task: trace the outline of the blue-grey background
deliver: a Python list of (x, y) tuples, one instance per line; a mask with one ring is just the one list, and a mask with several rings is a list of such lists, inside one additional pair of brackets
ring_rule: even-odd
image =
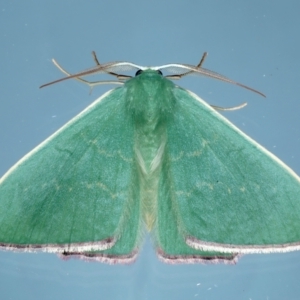
[[(267, 94), (267, 99), (243, 89), (210, 79), (194, 76), (181, 80), (178, 84), (193, 91), (209, 103), (227, 107), (247, 101), (249, 105), (244, 109), (224, 114), (237, 126), (280, 158), (300, 175), (299, 62), (300, 45), (299, 40), (299, 12), (300, 4), (298, 0), (282, 1), (259, 0), (247, 1), (232, 0), (224, 1), (177, 0), (85, 1), (58, 0), (42, 1), (1, 0), (0, 5), (1, 46), (0, 51), (0, 176), (25, 154), (73, 117), (110, 87), (97, 87), (90, 96), (88, 87), (75, 81), (68, 81), (40, 90), (40, 85), (63, 76), (52, 64), (51, 58), (56, 58), (69, 72), (76, 72), (95, 65), (90, 54), (93, 49), (97, 52), (100, 62), (123, 60), (134, 62), (141, 65), (157, 65), (174, 62), (196, 64), (205, 50), (209, 55), (204, 66), (259, 90)], [(136, 263), (128, 266), (113, 266), (76, 260), (62, 261), (53, 254), (39, 254), (0, 252), (0, 290), (2, 299), (218, 299), (300, 299), (300, 253), (243, 256), (237, 265), (166, 265), (158, 261), (151, 243), (147, 240)]]

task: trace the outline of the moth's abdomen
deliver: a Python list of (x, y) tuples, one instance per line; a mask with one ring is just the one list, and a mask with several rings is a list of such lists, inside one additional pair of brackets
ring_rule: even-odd
[(158, 186), (162, 162), (163, 159), (165, 146), (167, 141), (165, 124), (156, 124), (158, 123), (154, 120), (135, 129), (135, 153), (136, 161), (140, 175), (140, 188), (141, 186), (140, 194), (142, 206), (142, 213), (146, 226), (149, 231), (152, 229), (156, 219)]

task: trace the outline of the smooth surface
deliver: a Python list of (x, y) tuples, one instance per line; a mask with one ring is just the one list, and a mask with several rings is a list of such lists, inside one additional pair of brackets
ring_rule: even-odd
[[(299, 103), (299, 64), (298, 55), (300, 47), (297, 37), (299, 25), (299, 3), (291, 0), (288, 5), (280, 1), (243, 3), (236, 1), (192, 2), (173, 2), (172, 6), (160, 2), (113, 2), (95, 1), (78, 3), (53, 1), (47, 3), (3, 1), (1, 5), (2, 46), (0, 61), (1, 74), (0, 131), (1, 140), (0, 155), (1, 175), (19, 159), (64, 124), (109, 88), (101, 87), (93, 90), (90, 96), (87, 87), (76, 82), (66, 83), (42, 90), (37, 89), (42, 84), (58, 78), (62, 75), (51, 63), (51, 58), (55, 58), (71, 73), (94, 65), (90, 53), (93, 49), (97, 52), (100, 62), (115, 60), (128, 60), (143, 65), (156, 65), (172, 62), (196, 64), (204, 51), (210, 52), (204, 66), (264, 92), (268, 99), (261, 99), (248, 91), (212, 80), (195, 76), (179, 81), (180, 85), (193, 91), (209, 103), (221, 106), (231, 106), (247, 101), (249, 106), (242, 110), (224, 114), (238, 127), (281, 159), (300, 175)], [(50, 254), (28, 254), (0, 253), (1, 268), (0, 287), (7, 298), (16, 299), (28, 294), (28, 299), (39, 298), (51, 299), (58, 295), (75, 299), (86, 297), (114, 297), (118, 299), (164, 298), (168, 296), (174, 299), (191, 298), (218, 299), (225, 296), (240, 299), (297, 299), (300, 292), (298, 281), (300, 274), (300, 253), (260, 255), (249, 255), (242, 257), (236, 266), (205, 266), (201, 265), (185, 266), (171, 266), (160, 263), (148, 242), (135, 265), (118, 267), (72, 260), (65, 262)]]

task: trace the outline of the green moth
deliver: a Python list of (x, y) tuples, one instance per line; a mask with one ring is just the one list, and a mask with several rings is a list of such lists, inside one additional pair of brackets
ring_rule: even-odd
[[(194, 72), (241, 86), (262, 95), (261, 93), (202, 67), (205, 55), (197, 66), (172, 64), (156, 67), (143, 67), (127, 62), (100, 64), (95, 55), (96, 67), (71, 75), (54, 62), (68, 76), (50, 84), (70, 78), (74, 78), (92, 86), (105, 83), (114, 83), (123, 85), (107, 92), (15, 164), (0, 180), (0, 247), (5, 250), (42, 251), (59, 253), (65, 257), (72, 256), (112, 263), (126, 263), (135, 260), (146, 230), (151, 232), (158, 256), (164, 261), (169, 263), (216, 262), (235, 262), (239, 254), (250, 253), (286, 252), (300, 249), (300, 179), (289, 167), (238, 129), (216, 111), (217, 107), (211, 107), (195, 94), (178, 86), (171, 81)], [(117, 76), (118, 81), (93, 82), (85, 81), (80, 77), (94, 73), (104, 73)], [(134, 78), (116, 74), (133, 69), (138, 70)], [(171, 72), (170, 76), (163, 76), (161, 70)]]

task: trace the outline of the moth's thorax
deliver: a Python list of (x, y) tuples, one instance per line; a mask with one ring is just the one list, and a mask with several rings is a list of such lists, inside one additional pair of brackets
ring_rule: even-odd
[(156, 218), (156, 212), (158, 188), (160, 173), (164, 150), (167, 142), (166, 125), (172, 116), (176, 105), (176, 100), (173, 93), (175, 86), (172, 82), (156, 72), (152, 70), (148, 70), (127, 82), (126, 85), (127, 90), (126, 95), (126, 101), (128, 112), (132, 117), (135, 126), (135, 154), (136, 160), (140, 174), (142, 212), (146, 226), (149, 231), (153, 228)]
[(173, 82), (165, 78), (160, 74), (152, 70), (147, 70), (139, 75), (129, 80), (125, 83), (126, 91), (126, 103), (128, 112), (133, 118), (134, 122), (138, 122), (138, 124), (152, 122), (156, 119), (156, 122), (163, 121), (169, 118), (173, 113), (176, 102), (173, 92), (174, 88), (176, 88)]
[(177, 88), (171, 81), (165, 78), (156, 71), (151, 70), (147, 70), (135, 77), (125, 83), (126, 91), (126, 98), (127, 112), (131, 117), (134, 124), (135, 132), (135, 150), (139, 158), (139, 164), (145, 175), (151, 175), (157, 168), (161, 159), (160, 150), (166, 143), (166, 126), (174, 114), (174, 111), (176, 107), (176, 99), (173, 93), (175, 88)]

